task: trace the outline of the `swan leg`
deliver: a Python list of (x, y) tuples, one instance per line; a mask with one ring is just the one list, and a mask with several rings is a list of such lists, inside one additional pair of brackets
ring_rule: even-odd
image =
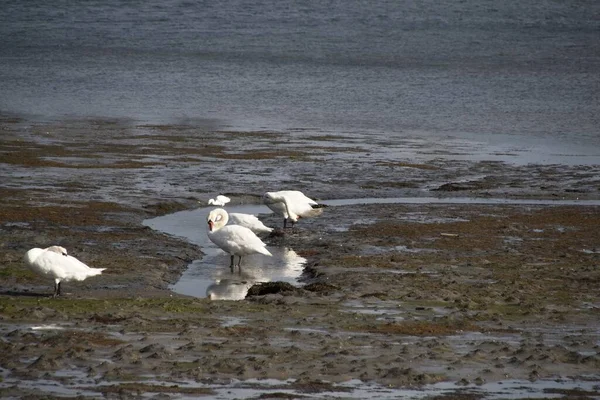
[(60, 296), (61, 292), (60, 287), (60, 280), (56, 279), (55, 278), (54, 291), (53, 296), (51, 297), (56, 297)]
[(285, 217), (283, 223), (283, 228), (285, 229), (287, 224), (287, 220)]
[[(231, 255), (231, 261), (230, 268), (232, 273), (233, 273), (236, 265), (234, 261), (235, 260), (234, 255)], [(241, 256), (239, 256), (239, 259), (237, 265), (238, 269), (242, 270), (241, 269)]]

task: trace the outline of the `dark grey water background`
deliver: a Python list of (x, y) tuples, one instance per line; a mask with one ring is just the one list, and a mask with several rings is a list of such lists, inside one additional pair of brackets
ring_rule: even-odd
[(431, 1), (362, 1), (358, 0), (312, 1), (273, 0), (223, 1), (130, 0), (80, 1), (3, 0), (0, 9), (0, 112), (34, 114), (46, 117), (124, 117), (154, 122), (174, 122), (199, 119), (241, 129), (310, 129), (316, 131), (360, 132), (373, 131), (394, 135), (452, 135), (463, 138), (572, 148), (575, 153), (600, 158), (600, 1)]

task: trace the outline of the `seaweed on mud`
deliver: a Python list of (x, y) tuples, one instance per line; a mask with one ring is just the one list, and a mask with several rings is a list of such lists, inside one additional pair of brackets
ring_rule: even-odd
[(74, 201), (63, 205), (23, 207), (4, 207), (0, 208), (0, 219), (4, 222), (20, 222), (39, 223), (43, 222), (57, 224), (65, 223), (65, 218), (69, 218), (69, 225), (89, 226), (90, 225), (100, 225), (106, 223), (106, 219), (111, 216), (106, 213), (124, 212), (126, 208), (116, 203), (95, 201), (79, 202)]
[(41, 300), (37, 298), (22, 297), (18, 298), (8, 297), (0, 297), (0, 310), (5, 318), (23, 318), (23, 316), (31, 316), (33, 311), (41, 305), (47, 310), (55, 312), (67, 319), (78, 318), (104, 320), (111, 321), (126, 320), (128, 316), (134, 315), (138, 312), (146, 312), (152, 315), (158, 315), (164, 313), (202, 313), (209, 304), (197, 299), (179, 297), (167, 298), (111, 298), (99, 299), (79, 298), (74, 301), (58, 298), (49, 298)]
[(327, 382), (322, 380), (318, 380), (304, 379), (301, 378), (288, 385), (288, 387), (297, 391), (301, 393), (313, 393), (336, 392), (352, 392), (352, 389), (348, 387), (343, 387), (335, 384), (331, 382)]
[(74, 346), (83, 343), (87, 346), (113, 346), (125, 343), (122, 340), (110, 337), (106, 334), (98, 332), (90, 332), (78, 330), (62, 330), (56, 333), (53, 333), (41, 340), (42, 344), (53, 348), (69, 346)]
[(184, 210), (188, 208), (187, 206), (179, 202), (159, 202), (161, 203), (150, 204), (144, 205), (143, 208), (148, 211), (149, 214), (156, 216), (163, 215), (180, 211)]
[(330, 284), (323, 282), (315, 282), (306, 285), (302, 287), (304, 290), (325, 295), (329, 295), (336, 292), (340, 290), (340, 286)]
[(287, 282), (272, 282), (258, 283), (249, 288), (248, 292), (246, 297), (261, 296), (269, 294), (286, 293), (294, 293), (298, 292), (298, 288), (294, 287), (294, 286)]
[(274, 392), (270, 393), (263, 393), (253, 398), (256, 399), (277, 399), (281, 400), (290, 399), (298, 399), (309, 398), (309, 396), (302, 395), (295, 393), (277, 392)]

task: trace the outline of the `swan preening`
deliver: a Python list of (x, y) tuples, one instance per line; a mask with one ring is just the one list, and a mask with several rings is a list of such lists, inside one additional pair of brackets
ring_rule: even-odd
[[(263, 222), (258, 219), (256, 215), (251, 214), (239, 213), (229, 213), (229, 222), (233, 225), (238, 225), (243, 226), (248, 228), (257, 234), (264, 234), (272, 232), (274, 228), (267, 227)], [(218, 195), (215, 199), (210, 199), (208, 202), (209, 205), (217, 205), (223, 207), (226, 203), (230, 202), (230, 198), (222, 195)]]
[(38, 248), (30, 249), (25, 255), (25, 264), (35, 272), (42, 275), (52, 277), (55, 283), (53, 297), (61, 295), (61, 281), (69, 282), (73, 280), (82, 281), (91, 276), (100, 275), (105, 268), (91, 268), (74, 257), (67, 254), (67, 250), (63, 247), (59, 246), (52, 246), (44, 249)]
[(246, 227), (238, 225), (227, 225), (229, 218), (228, 213), (222, 208), (218, 208), (211, 211), (207, 217), (208, 227), (208, 236), (211, 241), (231, 256), (231, 262), (230, 267), (234, 269), (234, 257), (239, 256), (238, 267), (241, 265), (242, 256), (258, 253), (269, 256), (273, 255), (266, 249), (266, 244), (250, 229)]
[(219, 195), (214, 199), (209, 199), (208, 204), (209, 205), (223, 206), (228, 203), (230, 202), (230, 198), (223, 195)]
[(314, 208), (319, 204), (299, 191), (288, 191), (266, 192), (262, 197), (264, 204), (268, 207), (275, 213), (284, 218), (283, 227), (286, 228), (286, 224), (289, 219), (292, 223), (297, 222), (299, 218), (313, 217), (318, 215), (322, 212), (322, 208)]
[[(274, 229), (266, 226), (253, 214), (233, 213), (229, 214), (222, 208), (218, 208), (211, 211), (207, 218), (209, 229), (207, 233), (211, 241), (231, 256), (230, 266), (233, 271), (235, 264), (235, 256), (239, 256), (238, 267), (240, 266), (242, 256), (258, 253), (270, 256), (272, 255), (266, 248), (265, 244), (256, 234), (271, 233)], [(266, 192), (262, 197), (263, 203), (278, 215), (282, 216), (284, 220), (283, 226), (285, 229), (288, 220), (295, 224), (300, 218), (318, 216), (322, 211), (317, 202), (309, 198), (299, 191)], [(229, 220), (233, 224), (227, 226)]]

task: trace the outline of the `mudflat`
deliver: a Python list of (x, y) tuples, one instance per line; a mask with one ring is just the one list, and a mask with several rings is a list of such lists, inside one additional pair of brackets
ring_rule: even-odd
[[(0, 203), (0, 347), (0, 392), (3, 398), (45, 398), (52, 396), (191, 398), (201, 396), (222, 398), (387, 397), (483, 398), (503, 393), (517, 399), (531, 393), (582, 399), (600, 397), (600, 173), (598, 165), (540, 165), (451, 157), (453, 151), (380, 136), (350, 137), (303, 132), (246, 132), (212, 131), (193, 121), (176, 125), (147, 125), (121, 120), (32, 121), (4, 115), (0, 120)], [(264, 223), (278, 228), (276, 234), (265, 239), (269, 246), (289, 246), (307, 260), (298, 285), (271, 284), (254, 286), (247, 298), (240, 301), (217, 301), (180, 295), (169, 289), (192, 261), (203, 257), (203, 249), (182, 239), (155, 231), (141, 224), (144, 219), (198, 207), (217, 194), (226, 194), (237, 204), (258, 202), (262, 192), (283, 189), (301, 190), (316, 200), (376, 198), (448, 198), (446, 203), (351, 204), (326, 207), (319, 217), (302, 220), (292, 229), (281, 230), (281, 221), (272, 214), (260, 215)], [(64, 284), (62, 297), (50, 298), (53, 282), (26, 269), (22, 258), (27, 249), (57, 244), (67, 248), (68, 252), (92, 267), (107, 268), (101, 276)], [(451, 202), (457, 198), (472, 198), (478, 202)], [(524, 200), (506, 204), (497, 199)]]

